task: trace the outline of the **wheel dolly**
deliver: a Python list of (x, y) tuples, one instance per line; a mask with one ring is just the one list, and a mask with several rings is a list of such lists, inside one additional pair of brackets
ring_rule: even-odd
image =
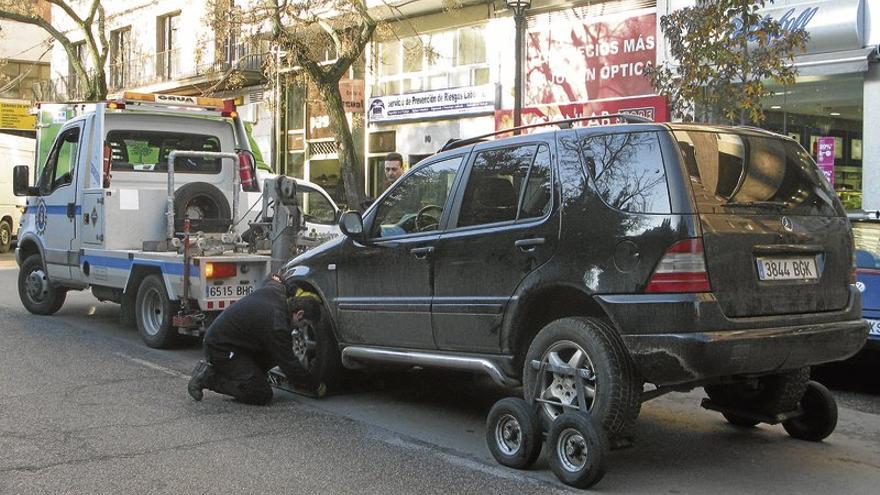
[(772, 425), (781, 424), (785, 430), (791, 437), (803, 440), (819, 442), (829, 436), (836, 427), (838, 416), (838, 410), (836, 402), (829, 390), (818, 382), (808, 380), (806, 390), (795, 410), (774, 414), (766, 414), (746, 409), (716, 403), (709, 399), (702, 399), (701, 407), (721, 413), (731, 424), (744, 427), (753, 427), (761, 422)]
[[(496, 461), (503, 465), (517, 469), (526, 469), (536, 461), (545, 442), (548, 447), (548, 459), (551, 469), (561, 482), (577, 488), (589, 488), (602, 479), (605, 472), (605, 459), (609, 450), (608, 441), (600, 425), (595, 425), (587, 407), (585, 381), (595, 379), (592, 371), (533, 360), (529, 365), (538, 372), (534, 389), (529, 400), (511, 397), (502, 399), (494, 404), (488, 415), (486, 435), (488, 447)], [(540, 390), (547, 373), (552, 373), (573, 379), (577, 396), (577, 405), (541, 398)], [(545, 404), (560, 406), (565, 411), (554, 419), (546, 430), (540, 409)]]

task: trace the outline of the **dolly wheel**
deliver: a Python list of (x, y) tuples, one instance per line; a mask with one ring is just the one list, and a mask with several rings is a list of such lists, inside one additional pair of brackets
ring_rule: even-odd
[(789, 435), (798, 439), (817, 442), (827, 438), (835, 429), (838, 417), (838, 411), (836, 402), (832, 394), (826, 387), (815, 381), (809, 381), (805, 393), (798, 404), (803, 414), (782, 423), (784, 428)]
[(517, 469), (525, 469), (532, 465), (539, 455), (542, 447), (542, 442), (539, 417), (534, 407), (524, 400), (519, 398), (505, 398), (495, 403), (489, 413), (487, 420), (486, 438), (489, 449), (496, 461), (503, 465)]
[(579, 488), (589, 488), (601, 480), (605, 473), (605, 461), (609, 448), (603, 432), (595, 426), (589, 414), (580, 411), (563, 413), (553, 421), (547, 440), (549, 463), (552, 470), (559, 480), (567, 485)]

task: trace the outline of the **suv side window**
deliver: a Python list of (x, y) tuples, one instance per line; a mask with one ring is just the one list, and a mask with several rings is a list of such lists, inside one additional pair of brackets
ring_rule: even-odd
[(670, 213), (671, 209), (664, 165), (662, 157), (659, 138), (655, 132), (634, 132), (628, 133), (584, 136), (581, 140), (581, 146), (588, 172), (592, 178), (599, 194), (605, 203), (616, 209), (636, 213)]
[(80, 133), (80, 127), (75, 127), (66, 130), (60, 135), (48, 157), (46, 164), (41, 173), (39, 189), (41, 195), (47, 195), (64, 185), (71, 184), (77, 158), (78, 145)]
[(463, 199), (457, 226), (462, 227), (511, 221), (519, 219), (541, 217), (549, 212), (551, 195), (550, 164), (549, 148), (545, 145), (530, 144), (519, 146), (487, 150), (478, 153), (472, 167)]
[(394, 237), (413, 233), (437, 230), (453, 183), (463, 158), (459, 156), (433, 163), (418, 169), (398, 182), (378, 207), (373, 223), (372, 237)]

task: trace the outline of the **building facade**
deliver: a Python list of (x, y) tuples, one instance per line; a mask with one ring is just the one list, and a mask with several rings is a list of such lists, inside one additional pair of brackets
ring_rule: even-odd
[[(795, 58), (798, 75), (794, 84), (786, 87), (771, 87), (774, 94), (766, 99), (763, 106), (767, 117), (762, 127), (793, 137), (822, 164), (828, 178), (848, 209), (880, 209), (880, 135), (875, 131), (880, 125), (880, 71), (877, 48), (880, 43), (880, 3), (872, 0), (778, 0), (766, 7), (762, 13), (774, 18), (787, 29), (803, 28), (809, 35), (806, 51)], [(691, 0), (659, 0), (658, 11), (662, 15), (696, 2)], [(658, 58), (663, 62), (668, 55), (662, 46)]]
[[(407, 167), (432, 154), (450, 139), (479, 135), (513, 126), (515, 64), (514, 55), (515, 24), (512, 11), (501, 1), (465, 5), (451, 13), (439, 9), (409, 18), (392, 34), (376, 40), (367, 50), (366, 81), (365, 177), (368, 195), (375, 196), (383, 190), (383, 162), (389, 151), (401, 154)], [(657, 14), (654, 0), (622, 0), (573, 2), (554, 0), (535, 0), (527, 12), (524, 42), (523, 123), (626, 112), (637, 113), (661, 122), (669, 117), (664, 99), (655, 94), (643, 70), (656, 59)]]
[[(106, 12), (107, 39), (110, 46), (106, 66), (102, 68), (88, 67), (90, 71), (105, 70), (109, 94), (125, 91), (190, 95), (212, 94), (216, 96), (235, 98), (242, 118), (253, 125), (253, 134), (262, 155), (268, 161), (272, 148), (274, 116), (266, 98), (262, 66), (268, 51), (267, 46), (235, 33), (219, 37), (212, 30), (206, 2), (181, 2), (177, 0), (133, 0), (124, 2), (102, 2)], [(56, 42), (51, 52), (51, 80), (36, 87), (38, 101), (74, 101), (83, 99), (84, 85), (69, 62), (67, 52)], [(91, 58), (86, 53), (84, 35), (58, 7), (53, 7), (53, 25), (68, 36), (83, 59), (91, 63)], [(233, 72), (236, 78), (235, 89), (229, 89), (225, 82)], [(235, 0), (229, 0), (230, 9), (236, 5)]]

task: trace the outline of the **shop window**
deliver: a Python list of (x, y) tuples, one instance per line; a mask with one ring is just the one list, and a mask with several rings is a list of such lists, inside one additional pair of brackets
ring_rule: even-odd
[(819, 138), (834, 138), (833, 187), (847, 209), (858, 209), (862, 207), (863, 127), (863, 96), (864, 74), (842, 74), (824, 77), (798, 78), (795, 84), (787, 86), (766, 86), (774, 93), (762, 102), (765, 112), (766, 119), (762, 127), (794, 138), (805, 148), (812, 158), (816, 161)]
[(304, 178), (304, 153), (300, 152), (288, 153), (288, 158), (286, 166), (285, 175), (291, 176), (297, 178)]

